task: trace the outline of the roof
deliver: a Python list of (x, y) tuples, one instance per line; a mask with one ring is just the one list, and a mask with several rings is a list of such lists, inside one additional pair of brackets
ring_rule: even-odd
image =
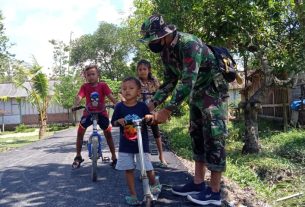
[[(16, 85), (12, 83), (2, 83), (4, 84), (0, 84), (0, 97), (18, 98), (21, 97), (27, 97), (28, 95), (26, 91), (23, 87), (16, 87)], [(49, 82), (49, 87), (50, 95), (54, 95), (54, 87), (55, 81), (51, 80)], [(25, 82), (23, 85), (27, 88), (30, 88), (30, 84), (29, 82)]]

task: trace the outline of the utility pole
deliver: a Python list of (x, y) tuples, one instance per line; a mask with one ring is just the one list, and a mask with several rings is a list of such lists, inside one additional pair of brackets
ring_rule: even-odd
[(72, 37), (73, 31), (70, 32), (69, 44), (69, 48), (68, 61), (68, 70), (67, 68), (68, 75), (70, 71), (70, 67), (71, 53), (71, 49)]

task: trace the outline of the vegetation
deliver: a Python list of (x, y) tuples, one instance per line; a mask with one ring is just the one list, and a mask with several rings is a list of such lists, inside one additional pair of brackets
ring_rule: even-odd
[(43, 138), (45, 134), (47, 126), (47, 111), (51, 98), (49, 90), (49, 82), (47, 77), (42, 71), (42, 67), (38, 65), (37, 61), (35, 59), (33, 66), (28, 68), (21, 65), (17, 68), (18, 73), (14, 80), (17, 87), (21, 87), (27, 91), (28, 96), (27, 100), (36, 107), (39, 114), (39, 124), (40, 128), (39, 133), (39, 139)]
[[(2, 152), (13, 149), (21, 147), (39, 140), (39, 133), (37, 132), (39, 129), (22, 124), (18, 125), (20, 126), (17, 126), (15, 131), (11, 131), (1, 132), (0, 135), (0, 152)], [(65, 125), (56, 124), (52, 124), (48, 126), (45, 136), (49, 136), (53, 135), (55, 131), (58, 131), (69, 128)]]
[(97, 30), (92, 34), (86, 34), (75, 40), (73, 42), (71, 46), (71, 55), (70, 62), (73, 67), (78, 68), (84, 68), (85, 65), (89, 63), (98, 65), (101, 71), (102, 76), (109, 79), (114, 80), (120, 80), (127, 75), (132, 73), (129, 68), (127, 64), (129, 57), (130, 44), (127, 40), (127, 35), (124, 29), (115, 25), (104, 22), (101, 22)]
[(36, 130), (34, 128), (30, 128), (30, 127), (24, 124), (20, 124), (16, 127), (15, 131), (16, 133), (21, 132), (33, 132)]
[(22, 137), (6, 138), (0, 138), (0, 152), (2, 152), (13, 149), (29, 144), (39, 140), (38, 134), (34, 136), (26, 136)]
[(8, 51), (11, 45), (9, 43), (9, 39), (5, 34), (5, 28), (3, 22), (3, 18), (1, 10), (0, 12), (0, 83), (9, 80), (11, 80), (12, 76), (12, 74), (10, 68), (10, 60), (12, 56)]
[[(301, 192), (305, 186), (305, 135), (305, 131), (293, 129), (286, 133), (279, 131), (279, 124), (274, 124), (260, 119), (259, 123), (261, 142), (261, 152), (257, 154), (242, 155), (241, 151), (243, 144), (244, 125), (240, 122), (230, 122), (229, 127), (230, 136), (227, 139), (227, 169), (224, 175), (237, 183), (243, 188), (249, 188), (255, 191), (259, 199), (267, 201), (275, 206), (301, 206), (305, 201), (305, 197), (287, 200), (279, 202), (275, 202), (278, 198)], [(162, 129), (165, 133), (171, 148), (179, 155), (187, 159), (191, 159), (192, 155), (190, 138), (188, 132), (188, 118), (186, 114), (180, 117), (173, 117), (169, 123), (165, 125), (161, 125)]]

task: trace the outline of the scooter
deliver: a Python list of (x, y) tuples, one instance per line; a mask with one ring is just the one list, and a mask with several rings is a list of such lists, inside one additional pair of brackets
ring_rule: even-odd
[[(139, 153), (140, 163), (141, 173), (143, 190), (144, 194), (143, 202), (144, 202), (146, 207), (148, 207), (153, 206), (155, 201), (157, 201), (158, 198), (160, 193), (156, 194), (152, 194), (150, 190), (149, 183), (144, 163), (144, 154), (142, 140), (141, 128), (141, 124), (144, 122), (145, 124), (145, 120), (143, 119), (136, 119), (132, 121), (137, 130), (137, 136)], [(159, 180), (157, 176), (156, 177), (156, 181), (159, 182)]]

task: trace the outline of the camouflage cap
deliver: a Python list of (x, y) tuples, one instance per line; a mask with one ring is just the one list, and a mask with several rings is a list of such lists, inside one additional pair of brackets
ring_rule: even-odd
[(173, 33), (176, 29), (175, 27), (169, 27), (164, 21), (162, 16), (160, 15), (153, 15), (144, 21), (144, 22), (141, 27), (141, 34), (144, 36), (139, 40), (142, 42), (150, 42), (155, 40), (160, 39), (169, 34)]

